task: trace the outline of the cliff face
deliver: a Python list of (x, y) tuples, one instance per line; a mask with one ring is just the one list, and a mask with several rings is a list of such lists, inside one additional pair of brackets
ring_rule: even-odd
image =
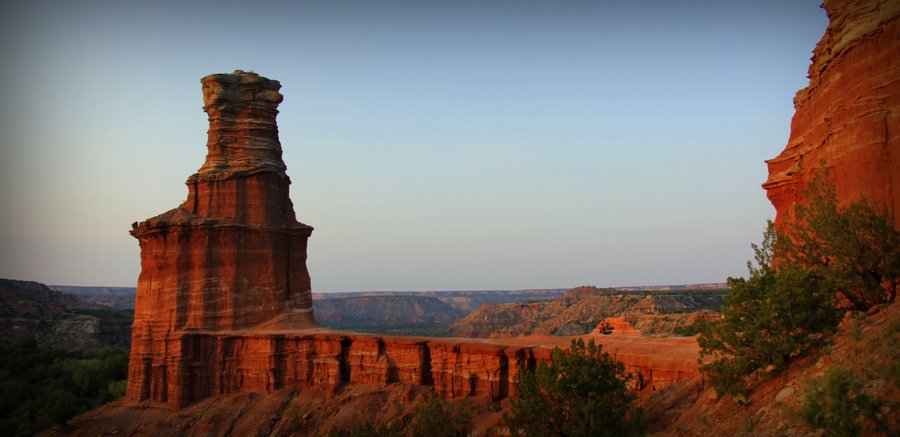
[[(548, 360), (553, 347), (566, 347), (570, 338), (528, 339), (486, 342), (475, 340), (377, 336), (308, 330), (304, 331), (214, 332), (180, 332), (155, 342), (154, 349), (161, 352), (152, 365), (139, 367), (145, 374), (129, 375), (128, 399), (178, 409), (205, 398), (242, 391), (269, 393), (286, 388), (306, 389), (313, 387), (336, 389), (346, 385), (374, 384), (385, 386), (396, 383), (431, 387), (437, 395), (446, 398), (482, 396), (497, 400), (515, 395), (521, 372), (535, 368), (539, 361)], [(635, 376), (635, 390), (658, 389), (697, 375), (696, 359), (698, 351), (694, 338), (658, 339), (642, 337), (609, 338), (597, 335), (596, 339)], [(146, 383), (135, 385), (133, 378)]]
[(830, 23), (821, 41), (817, 44), (809, 71), (810, 84), (798, 92), (794, 99), (795, 113), (787, 146), (780, 155), (768, 161), (769, 177), (763, 185), (778, 214), (776, 221), (783, 221), (786, 213), (796, 203), (802, 200), (802, 191), (813, 176), (813, 171), (824, 159), (836, 188), (839, 204), (845, 204), (856, 200), (862, 195), (879, 207), (883, 206), (895, 216), (895, 227), (900, 228), (900, 20), (900, 2), (889, 0), (825, 0), (823, 7), (827, 11)]

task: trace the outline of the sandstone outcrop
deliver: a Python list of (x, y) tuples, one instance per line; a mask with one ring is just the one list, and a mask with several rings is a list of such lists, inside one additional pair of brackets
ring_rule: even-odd
[[(429, 387), (436, 395), (448, 398), (479, 396), (496, 401), (515, 394), (521, 372), (549, 359), (552, 347), (567, 347), (568, 337), (506, 339), (496, 341), (377, 336), (320, 329), (313, 316), (309, 274), (305, 265), (307, 241), (313, 228), (296, 221), (275, 124), (280, 83), (238, 70), (233, 74), (215, 74), (202, 79), (205, 108), (210, 120), (207, 158), (201, 169), (187, 180), (189, 196), (181, 206), (156, 217), (134, 224), (131, 233), (140, 241), (142, 270), (138, 283), (126, 401), (176, 410), (204, 399), (239, 392), (271, 393), (284, 389), (339, 390), (347, 386), (404, 384)], [(659, 387), (696, 375), (697, 342), (621, 337), (617, 339), (598, 338), (636, 377), (636, 388)], [(594, 288), (572, 290), (563, 300), (575, 302), (585, 295), (597, 294)], [(666, 357), (658, 356), (661, 347), (666, 350)], [(432, 297), (433, 304), (448, 305)], [(380, 297), (384, 302), (397, 297)]]
[(889, 0), (864, 1), (854, 0), (826, 0), (823, 6), (830, 20), (827, 30), (815, 49), (809, 72), (809, 85), (798, 92), (794, 99), (795, 113), (787, 146), (778, 156), (767, 161), (769, 176), (763, 186), (777, 211), (777, 222), (783, 221), (791, 207), (802, 200), (802, 190), (812, 179), (814, 171), (824, 160), (836, 189), (839, 204), (846, 204), (864, 196), (868, 201), (893, 213), (896, 227), (900, 228), (900, 60), (900, 2)]
[(641, 335), (641, 332), (635, 328), (632, 324), (627, 321), (625, 317), (610, 317), (603, 320), (592, 332), (593, 334), (612, 335)]
[[(179, 332), (158, 343), (165, 353), (143, 369), (148, 374), (136, 376), (146, 384), (128, 384), (142, 391), (128, 394), (128, 398), (178, 409), (205, 398), (242, 391), (269, 393), (286, 388), (307, 389), (314, 386), (335, 389), (343, 385), (374, 384), (385, 386), (395, 383), (430, 386), (438, 396), (449, 398), (484, 395), (496, 401), (515, 395), (521, 372), (535, 368), (539, 361), (548, 361), (553, 347), (567, 348), (569, 337), (509, 339), (487, 343), (477, 340), (378, 336), (310, 330), (304, 331), (218, 332)], [(658, 339), (637, 336), (613, 338), (599, 336), (594, 339), (604, 345), (604, 349), (625, 365), (627, 372), (634, 374), (636, 389), (657, 389), (697, 375), (697, 344), (692, 338)]]

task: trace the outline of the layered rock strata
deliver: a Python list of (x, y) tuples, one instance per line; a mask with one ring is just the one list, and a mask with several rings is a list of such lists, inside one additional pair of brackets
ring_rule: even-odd
[[(553, 346), (565, 346), (563, 338), (528, 340), (531, 344), (507, 342), (487, 343), (475, 340), (387, 337), (309, 330), (273, 332), (181, 332), (155, 342), (154, 347), (162, 356), (151, 365), (142, 367), (143, 375), (129, 375), (147, 383), (135, 384), (129, 379), (129, 398), (176, 410), (208, 397), (243, 391), (266, 393), (289, 387), (304, 389), (314, 386), (337, 388), (349, 384), (377, 384), (385, 386), (395, 383), (430, 386), (442, 398), (485, 396), (498, 400), (515, 395), (521, 373), (549, 359)], [(614, 357), (625, 364), (626, 371), (634, 375), (635, 390), (654, 390), (697, 375), (697, 346), (693, 338), (671, 339), (654, 339), (643, 337), (623, 337), (619, 339), (597, 338)]]
[(787, 146), (778, 156), (767, 161), (769, 176), (763, 186), (777, 211), (777, 222), (782, 222), (791, 207), (802, 200), (803, 188), (813, 179), (814, 171), (824, 161), (835, 186), (839, 205), (855, 201), (861, 196), (894, 215), (896, 228), (900, 228), (900, 19), (900, 2), (889, 0), (826, 0), (823, 6), (830, 20), (827, 30), (815, 49), (809, 72), (809, 85), (798, 92), (794, 99), (795, 113)]
[(285, 171), (276, 123), (277, 107), (282, 100), (279, 82), (250, 73), (237, 71), (233, 74), (213, 74), (202, 79), (204, 106), (209, 118), (208, 153), (202, 167), (187, 180), (188, 198), (182, 205), (158, 216), (133, 224), (131, 234), (140, 242), (142, 270), (138, 282), (132, 337), (132, 345), (127, 396), (133, 401), (148, 398), (147, 391), (165, 390), (165, 384), (154, 386), (147, 378), (164, 371), (170, 340), (177, 345), (182, 332), (196, 330), (231, 330), (249, 328), (276, 318), (296, 328), (317, 326), (312, 314), (311, 283), (305, 263), (307, 242), (313, 228), (297, 221), (289, 195), (290, 180)]

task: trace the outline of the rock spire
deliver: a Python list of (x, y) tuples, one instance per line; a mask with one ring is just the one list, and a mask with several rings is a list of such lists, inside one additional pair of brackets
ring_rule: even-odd
[(173, 357), (169, 344), (184, 332), (211, 331), (236, 331), (275, 321), (284, 327), (305, 328), (318, 326), (313, 318), (310, 277), (306, 267), (307, 241), (313, 228), (297, 221), (289, 194), (290, 178), (286, 175), (276, 122), (277, 106), (282, 100), (279, 82), (239, 70), (231, 74), (213, 74), (202, 79), (204, 110), (209, 114), (208, 152), (205, 162), (187, 181), (188, 197), (182, 205), (160, 215), (132, 225), (131, 233), (140, 243), (142, 269), (138, 283), (132, 338), (128, 397), (137, 400), (148, 398), (150, 386), (165, 387), (166, 360)]

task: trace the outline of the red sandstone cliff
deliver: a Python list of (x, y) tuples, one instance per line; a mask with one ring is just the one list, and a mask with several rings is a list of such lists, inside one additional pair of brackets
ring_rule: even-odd
[(824, 160), (837, 191), (838, 201), (844, 204), (858, 199), (861, 195), (880, 207), (884, 205), (895, 217), (895, 226), (900, 228), (900, 19), (900, 2), (889, 0), (825, 0), (823, 7), (827, 11), (830, 23), (821, 41), (817, 44), (809, 71), (810, 84), (798, 92), (794, 99), (796, 112), (792, 120), (790, 137), (786, 148), (780, 155), (768, 161), (769, 177), (763, 185), (778, 214), (777, 221), (784, 221), (785, 213), (802, 198), (803, 189), (813, 176), (813, 171)]

